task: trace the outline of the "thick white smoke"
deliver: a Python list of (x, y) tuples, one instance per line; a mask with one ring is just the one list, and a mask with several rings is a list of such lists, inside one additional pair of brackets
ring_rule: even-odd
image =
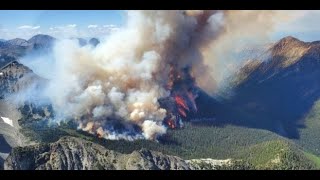
[[(139, 57), (133, 52), (134, 44), (139, 42), (136, 40), (128, 38), (125, 42), (120, 36), (132, 32), (123, 32), (95, 49), (94, 50), (89, 47), (80, 48), (77, 43), (69, 40), (58, 42), (54, 50), (56, 59), (56, 76), (50, 82), (46, 92), (49, 96), (57, 116), (64, 119), (76, 119), (83, 124), (90, 122), (101, 123), (111, 118), (132, 122), (141, 126), (145, 120), (150, 120), (157, 122), (157, 126), (162, 126), (161, 122), (165, 116), (165, 110), (159, 108), (157, 98), (166, 96), (166, 92), (156, 83), (152, 77), (155, 72), (160, 60), (160, 56), (154, 51), (148, 51)], [(93, 133), (100, 128), (99, 126), (89, 128)], [(149, 132), (145, 137), (154, 136), (155, 132)], [(119, 45), (120, 41), (123, 45)], [(84, 130), (89, 131), (85, 127)], [(106, 139), (109, 136), (105, 135)]]
[[(79, 123), (79, 128), (85, 131), (96, 134), (108, 139), (135, 139), (143, 137), (147, 139), (153, 139), (167, 131), (162, 122), (166, 115), (166, 110), (159, 107), (158, 98), (170, 95), (164, 88), (169, 76), (169, 63), (176, 63), (179, 68), (189, 65), (197, 64), (202, 60), (199, 48), (203, 42), (201, 32), (209, 32), (206, 21), (215, 11), (206, 12), (201, 11), (195, 12), (175, 11), (129, 11), (127, 25), (119, 31), (113, 34), (105, 41), (100, 44), (95, 48), (88, 46), (80, 47), (76, 40), (61, 40), (56, 43), (53, 50), (54, 63), (50, 71), (50, 77), (48, 86), (43, 93), (49, 98), (55, 112), (56, 121), (73, 119)], [(115, 133), (108, 122), (116, 120), (124, 124), (132, 124), (141, 128), (141, 133)], [(134, 128), (131, 125), (125, 128)], [(206, 15), (205, 19), (200, 17)]]
[[(212, 45), (215, 40), (221, 41), (227, 38), (217, 38), (222, 34), (227, 34), (236, 30), (239, 24), (235, 22), (236, 16), (230, 16), (231, 12), (217, 11), (128, 11), (128, 21), (126, 26), (113, 34), (95, 48), (88, 46), (80, 47), (76, 40), (62, 40), (56, 43), (53, 52), (54, 62), (50, 71), (50, 77), (48, 86), (43, 93), (50, 99), (54, 110), (56, 121), (70, 119), (78, 121), (80, 130), (81, 129), (108, 139), (137, 139), (141, 138), (152, 139), (167, 132), (162, 122), (166, 115), (166, 110), (160, 108), (157, 100), (162, 97), (168, 96), (169, 92), (164, 87), (168, 81), (170, 64), (174, 64), (179, 69), (190, 65), (199, 87), (215, 87), (215, 81), (212, 77), (214, 69), (214, 59), (204, 59), (212, 47), (217, 47)], [(115, 120), (121, 122), (127, 130), (120, 133), (116, 132), (112, 124)], [(141, 132), (136, 133), (134, 126), (140, 127)]]

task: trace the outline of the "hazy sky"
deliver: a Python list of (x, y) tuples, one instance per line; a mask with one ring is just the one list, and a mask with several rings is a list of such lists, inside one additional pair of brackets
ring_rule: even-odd
[[(93, 10), (89, 11), (79, 10), (67, 10), (65, 11), (59, 10), (41, 11), (27, 10), (20, 11), (6, 10), (0, 10), (0, 39), (4, 39), (21, 38), (28, 39), (36, 34), (48, 34), (59, 38), (68, 37), (99, 37), (108, 35), (110, 32), (115, 31), (125, 23), (126, 19), (126, 12), (119, 10), (107, 10), (101, 11)], [(281, 38), (285, 36), (291, 35), (305, 41), (320, 40), (320, 11), (285, 11), (289, 14), (298, 14), (290, 21), (277, 25), (274, 32), (271, 37), (274, 40)]]

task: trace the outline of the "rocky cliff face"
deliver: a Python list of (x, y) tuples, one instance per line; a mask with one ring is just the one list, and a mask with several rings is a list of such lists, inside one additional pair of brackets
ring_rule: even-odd
[(16, 39), (12, 39), (5, 42), (8, 44), (14, 46), (29, 46), (30, 44), (27, 40), (19, 38), (14, 38)]
[[(24, 124), (29, 122), (25, 120), (34, 120), (41, 119), (38, 117), (45, 117), (49, 114), (44, 111), (35, 108), (30, 104), (25, 104), (19, 108), (13, 101), (14, 100), (9, 97), (14, 94), (22, 91), (33, 85), (37, 87), (44, 83), (46, 81), (35, 74), (27, 67), (21, 64), (16, 61), (13, 61), (1, 67), (0, 72), (0, 169), (3, 169), (3, 163), (6, 158), (13, 147), (22, 146), (32, 143), (25, 136), (21, 134), (20, 129), (20, 125), (22, 124), (17, 122), (21, 119)], [(19, 99), (15, 97), (14, 99)]]
[(21, 117), (21, 113), (17, 110), (15, 106), (9, 102), (4, 100), (0, 100), (0, 169), (3, 169), (3, 164), (5, 159), (6, 159), (10, 152), (13, 147), (23, 146), (28, 145), (32, 143), (25, 136), (20, 133), (20, 127), (18, 121)]
[(7, 170), (24, 170), (28, 169), (41, 170), (102, 170), (184, 170), (193, 169), (193, 167), (186, 161), (178, 157), (166, 155), (159, 152), (156, 152), (143, 149), (139, 151), (135, 151), (130, 154), (124, 154), (111, 150), (109, 150), (97, 144), (85, 140), (72, 137), (63, 137), (57, 142), (49, 144), (45, 144), (14, 148), (5, 162), (4, 168)]
[(0, 69), (0, 99), (2, 96), (2, 98), (8, 93), (13, 93), (17, 92), (22, 89), (24, 89), (35, 82), (40, 82), (41, 78), (33, 73), (29, 68), (15, 61)]

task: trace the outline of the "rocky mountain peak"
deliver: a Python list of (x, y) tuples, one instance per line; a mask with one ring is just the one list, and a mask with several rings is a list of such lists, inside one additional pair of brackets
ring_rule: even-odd
[(56, 39), (52, 37), (51, 36), (42, 34), (37, 34), (39, 35), (36, 35), (29, 39), (28, 42), (33, 43), (42, 43), (46, 41), (52, 41)]
[(270, 50), (271, 54), (271, 64), (275, 65), (276, 66), (284, 68), (289, 66), (297, 62), (303, 56), (313, 47), (311, 43), (303, 42), (298, 39), (291, 36), (286, 36), (288, 37), (283, 38), (277, 42), (274, 46), (272, 46)]
[(5, 42), (7, 43), (14, 46), (29, 46), (30, 45), (28, 41), (24, 39), (18, 38), (14, 38), (16, 39), (9, 40)]
[(101, 42), (96, 38), (92, 38), (89, 40), (89, 44), (90, 44), (95, 47), (96, 46)]
[(48, 35), (39, 34), (34, 36), (27, 41), (31, 44), (32, 44), (35, 49), (44, 48), (50, 48), (56, 39)]
[(278, 41), (278, 43), (286, 43), (284, 44), (289, 43), (303, 43), (303, 42), (296, 38), (292, 36), (287, 36), (283, 38)]

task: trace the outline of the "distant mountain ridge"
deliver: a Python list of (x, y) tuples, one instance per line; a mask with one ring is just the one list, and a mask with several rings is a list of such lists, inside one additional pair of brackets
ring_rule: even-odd
[(94, 47), (96, 47), (99, 43), (100, 45), (100, 43), (99, 39), (95, 38), (90, 38), (92, 39), (87, 40), (83, 38), (74, 38), (77, 39), (80, 46), (85, 46), (89, 44), (93, 46)]
[(9, 41), (5, 41), (3, 42), (10, 44), (8, 45), (17, 46), (29, 46), (30, 44), (31, 43), (27, 41), (27, 40), (19, 38), (14, 38), (16, 39), (7, 40)]
[[(43, 34), (39, 34), (32, 37), (28, 40), (17, 38), (9, 40), (4, 40), (0, 41), (0, 68), (9, 62), (16, 60), (21, 57), (25, 55), (33, 52), (37, 53), (38, 51), (42, 53), (48, 53), (51, 51), (54, 44), (57, 40), (57, 39), (51, 36)], [(88, 40), (88, 41), (82, 38), (77, 38), (80, 46), (84, 46), (88, 44), (93, 45), (91, 46), (95, 47), (100, 43), (99, 39), (95, 38), (92, 38)]]
[(28, 43), (32, 44), (33, 48), (37, 49), (50, 48), (54, 45), (53, 44), (56, 40), (57, 39), (48, 35), (39, 34), (34, 36), (28, 40)]
[(23, 39), (21, 38), (17, 38), (5, 41), (2, 41), (3, 44), (7, 46), (23, 46), (23, 47), (39, 45), (42, 46), (47, 46), (52, 45), (52, 43), (57, 39), (51, 36), (42, 34), (39, 34), (32, 37), (28, 40)]
[[(47, 47), (51, 45), (52, 45), (53, 42), (57, 40), (56, 38), (49, 35), (42, 34), (38, 34), (32, 37), (28, 40), (20, 38), (16, 38), (8, 40), (0, 39), (0, 48), (6, 46), (25, 46), (23, 47), (32, 46), (42, 46)], [(98, 45), (100, 42), (101, 41), (97, 38), (94, 38), (94, 37), (87, 40), (83, 38), (74, 38), (78, 40), (80, 45), (83, 46), (89, 44), (93, 45), (94, 46)]]
[(12, 61), (17, 60), (27, 54), (30, 53), (40, 50), (44, 52), (48, 52), (52, 49), (53, 43), (54, 43), (56, 39), (50, 36), (41, 34), (35, 36), (28, 40), (20, 39), (22, 38), (17, 38), (2, 42), (0, 42), (0, 68), (4, 65)]

